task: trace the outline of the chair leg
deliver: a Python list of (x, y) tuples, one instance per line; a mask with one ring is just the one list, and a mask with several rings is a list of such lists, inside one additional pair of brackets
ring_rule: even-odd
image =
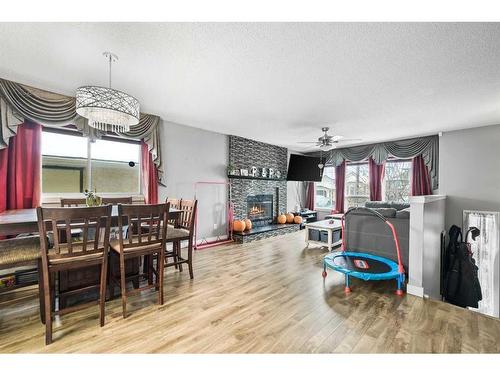
[(100, 292), (100, 298), (99, 302), (100, 308), (100, 327), (104, 326), (105, 322), (105, 305), (106, 297), (107, 275), (107, 262), (106, 258), (107, 254), (105, 253), (103, 260), (101, 264), (101, 269)]
[(177, 263), (177, 247), (177, 243), (175, 240), (172, 244), (172, 256), (174, 264), (174, 268), (177, 269), (179, 269), (179, 265)]
[(157, 281), (159, 285), (159, 299), (158, 301), (160, 305), (164, 305), (164, 290), (163, 283), (164, 285), (165, 258), (165, 253), (164, 251), (160, 251), (158, 255), (157, 264), (157, 270), (158, 276)]
[(39, 309), (40, 317), (42, 324), (45, 324), (45, 315), (44, 294), (44, 288), (42, 262), (40, 258), (37, 263), (38, 280), (39, 300)]
[(144, 260), (146, 265), (147, 265), (148, 285), (152, 285), (153, 283), (153, 256), (151, 255), (147, 255)]
[(127, 298), (126, 294), (125, 273), (125, 264), (124, 255), (120, 253), (120, 280), (122, 299), (122, 306), (123, 318), (126, 318), (126, 302)]
[(46, 345), (52, 344), (52, 314), (51, 312), (52, 308), (51, 293), (51, 289), (49, 283), (49, 275), (44, 273), (43, 277), (44, 289), (44, 296), (45, 326), (46, 330), (45, 339)]
[(113, 282), (114, 278), (115, 280), (115, 275), (113, 271), (112, 260), (111, 255), (113, 254), (110, 254), (110, 261), (109, 261), (107, 266), (108, 268), (109, 279), (107, 280), (109, 293), (109, 299), (110, 301), (114, 299), (115, 295), (114, 290), (115, 290), (115, 286)]
[[(181, 242), (179, 241), (177, 241), (177, 249), (175, 253), (176, 253), (176, 261), (178, 261), (181, 256)], [(183, 271), (183, 267), (182, 264), (178, 264), (180, 273), (181, 272)]]
[(190, 279), (192, 279), (194, 278), (193, 271), (192, 256), (193, 250), (193, 244), (191, 239), (190, 238), (188, 245), (188, 267), (189, 269)]

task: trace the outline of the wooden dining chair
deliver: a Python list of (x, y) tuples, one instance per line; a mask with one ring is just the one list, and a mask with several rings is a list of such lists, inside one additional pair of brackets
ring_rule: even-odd
[[(192, 258), (193, 250), (193, 242), (195, 221), (197, 212), (197, 200), (186, 200), (182, 199), (180, 203), (180, 209), (182, 212), (178, 221), (174, 227), (169, 227), (167, 235), (167, 242), (172, 244), (172, 251), (166, 251), (165, 256), (165, 267), (169, 267), (174, 266), (182, 272), (182, 264), (187, 263), (189, 270), (190, 278), (194, 279)], [(181, 241), (188, 241), (188, 254), (187, 259), (183, 258), (181, 252)], [(169, 263), (167, 258), (173, 258), (173, 261)]]
[[(85, 198), (62, 198), (61, 197), (60, 202), (61, 207), (87, 207)], [(74, 228), (71, 230), (71, 234), (74, 238), (75, 237), (81, 236), (82, 232), (79, 228)], [(60, 237), (61, 241), (62, 242), (66, 242), (66, 237), (65, 239), (66, 234), (64, 230), (63, 230)]]
[(84, 198), (62, 198), (61, 197), (60, 202), (61, 207), (77, 207), (86, 206), (86, 199)]
[[(182, 199), (172, 198), (167, 198), (166, 201), (166, 203), (170, 203), (170, 208), (180, 210), (181, 204)], [(177, 219), (170, 219), (168, 224), (172, 227), (177, 226), (178, 226), (179, 223), (175, 220)]]
[(121, 204), (132, 204), (132, 197), (130, 196), (128, 197), (103, 197), (102, 200), (102, 204), (110, 204), (114, 205)]
[(166, 203), (170, 203), (170, 208), (179, 209), (180, 209), (181, 203), (181, 199), (173, 198), (167, 198), (166, 201)]
[[(96, 301), (55, 310), (52, 302), (55, 291), (52, 287), (51, 280), (56, 272), (96, 265), (100, 266), (99, 299), (100, 325), (103, 326), (105, 322), (105, 306), (107, 266), (112, 205), (92, 207), (48, 208), (37, 207), (37, 212), (42, 260), (42, 272), (46, 334), (46, 344), (50, 344), (52, 340), (52, 318), (56, 315), (61, 315), (94, 305)], [(71, 230), (75, 228), (81, 229), (83, 234), (81, 239), (73, 240)], [(47, 238), (49, 231), (53, 237), (53, 248), (49, 249)], [(71, 291), (71, 293), (81, 292), (95, 286), (91, 286)], [(66, 232), (66, 242), (61, 242), (60, 233)]]
[[(161, 306), (164, 302), (163, 291), (163, 271), (167, 230), (169, 203), (165, 204), (147, 205), (118, 205), (118, 212), (119, 238), (110, 240), (110, 246), (113, 252), (119, 256), (120, 270), (120, 278), (118, 279), (113, 271), (110, 276), (110, 287), (114, 287), (113, 283), (118, 285), (121, 289), (123, 317), (126, 318), (127, 298), (132, 295), (139, 293), (145, 289), (154, 288), (159, 291), (158, 302)], [(153, 268), (153, 262), (145, 261), (149, 268), (146, 273), (139, 276), (148, 276), (148, 285), (127, 291), (126, 289), (125, 260), (132, 258), (138, 258), (142, 256), (151, 258), (157, 257), (156, 269)], [(135, 230), (133, 228), (141, 228), (143, 222), (148, 222), (149, 231)], [(154, 284), (151, 275), (157, 276)], [(128, 231), (124, 231), (124, 227), (128, 225)], [(127, 238), (124, 237), (123, 233), (128, 233)]]

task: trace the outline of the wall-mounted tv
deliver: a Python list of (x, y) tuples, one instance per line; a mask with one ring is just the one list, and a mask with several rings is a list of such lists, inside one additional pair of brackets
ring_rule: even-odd
[(319, 165), (321, 160), (319, 157), (303, 156), (304, 155), (291, 154), (288, 167), (287, 180), (290, 181), (311, 181), (320, 182), (322, 179), (323, 169), (318, 168), (318, 163)]

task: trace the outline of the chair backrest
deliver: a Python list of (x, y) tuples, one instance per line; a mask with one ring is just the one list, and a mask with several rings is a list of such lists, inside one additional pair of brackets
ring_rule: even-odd
[[(120, 244), (123, 249), (148, 245), (157, 244), (164, 249), (166, 239), (169, 205), (169, 203), (145, 205), (126, 205), (118, 204), (118, 214), (119, 238)], [(123, 231), (125, 225), (128, 225), (128, 236), (124, 240)], [(142, 228), (143, 223), (148, 225), (148, 230), (143, 232)]]
[(62, 208), (63, 207), (71, 207), (86, 206), (86, 199), (84, 198), (61, 198), (60, 203)]
[[(39, 229), (42, 258), (45, 262), (55, 259), (68, 258), (102, 252), (106, 257), (108, 252), (112, 205), (107, 206), (89, 207), (37, 208), (38, 225)], [(50, 256), (48, 252), (48, 245), (46, 240), (49, 230), (53, 236), (53, 247)], [(74, 229), (82, 229), (82, 234), (81, 238), (72, 238), (71, 231)], [(66, 242), (60, 240), (64, 234)]]
[(181, 199), (180, 209), (182, 212), (180, 216), (180, 220), (178, 222), (179, 227), (185, 229), (189, 230), (191, 233), (194, 229), (194, 226), (196, 214), (197, 206), (197, 200), (189, 200)]
[(132, 204), (132, 198), (131, 196), (129, 197), (103, 197), (102, 200), (102, 204), (106, 205), (107, 204), (117, 205), (118, 204)]
[(181, 203), (181, 199), (171, 198), (167, 198), (166, 201), (166, 203), (170, 203), (170, 208), (179, 209), (180, 209)]

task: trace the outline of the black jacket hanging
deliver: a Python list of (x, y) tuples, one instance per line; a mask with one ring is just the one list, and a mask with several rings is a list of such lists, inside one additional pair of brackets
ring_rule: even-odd
[(481, 290), (478, 275), (478, 269), (473, 258), (468, 244), (462, 241), (462, 234), (459, 227), (453, 225), (449, 231), (449, 241), (444, 259), (445, 265), (445, 275), (444, 296), (445, 300), (453, 304), (463, 307), (478, 307), (478, 303), (482, 298)]

